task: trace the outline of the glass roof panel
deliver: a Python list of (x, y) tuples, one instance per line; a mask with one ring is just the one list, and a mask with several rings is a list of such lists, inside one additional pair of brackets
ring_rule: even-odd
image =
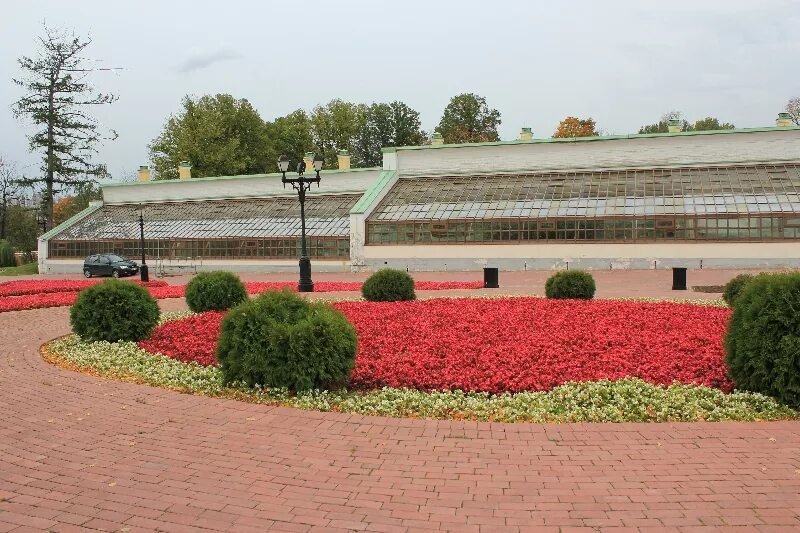
[[(300, 208), (296, 197), (258, 199), (142, 204), (146, 239), (173, 238), (189, 239), (198, 238), (239, 238), (243, 237), (264, 238), (297, 237), (301, 235)], [(84, 219), (54, 236), (55, 240), (139, 239), (139, 206), (135, 204), (120, 205), (105, 205)], [(361, 195), (331, 196), (319, 195), (308, 197), (306, 201), (306, 216), (307, 236), (320, 236), (343, 237), (349, 236), (349, 213)]]
[[(403, 213), (400, 219), (435, 220), (459, 219), (532, 218), (544, 216), (584, 217), (603, 212), (619, 216), (642, 216), (665, 212), (673, 214), (722, 213), (737, 211), (742, 213), (797, 212), (797, 196), (800, 191), (800, 164), (608, 171), (595, 171), (447, 177), (400, 178), (369, 217), (370, 221), (397, 220), (393, 213)], [(414, 204), (415, 218), (408, 215), (406, 208)], [(656, 211), (652, 206), (670, 206)]]

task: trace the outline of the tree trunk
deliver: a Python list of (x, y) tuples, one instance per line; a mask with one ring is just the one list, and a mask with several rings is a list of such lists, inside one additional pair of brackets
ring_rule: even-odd
[(47, 151), (45, 213), (45, 232), (49, 231), (53, 226), (53, 200), (54, 178), (54, 151), (53, 147), (54, 139), (54, 104), (55, 78), (51, 76), (48, 99), (48, 117), (47, 134), (48, 138)]

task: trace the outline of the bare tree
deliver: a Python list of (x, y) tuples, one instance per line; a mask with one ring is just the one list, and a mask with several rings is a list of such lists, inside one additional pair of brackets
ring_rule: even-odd
[(72, 32), (59, 31), (44, 26), (44, 36), (39, 38), (40, 50), (35, 58), (22, 56), (18, 61), (26, 77), (12, 80), (27, 93), (11, 106), (15, 116), (29, 119), (38, 130), (28, 137), (31, 151), (43, 153), (42, 177), (25, 178), (25, 185), (43, 184), (46, 230), (53, 226), (53, 195), (63, 190), (69, 190), (108, 175), (105, 165), (92, 162), (101, 141), (117, 138), (113, 129), (106, 134), (102, 132), (99, 123), (86, 111), (92, 106), (110, 104), (117, 100), (116, 95), (97, 92), (87, 81), (90, 73), (116, 69), (87, 66), (88, 60), (83, 55), (92, 40), (79, 37)]
[(9, 207), (15, 202), (19, 201), (20, 186), (15, 165), (11, 162), (0, 157), (0, 239), (5, 239), (6, 237), (9, 212)]
[(786, 107), (786, 111), (789, 113), (794, 124), (800, 126), (800, 97), (793, 97), (787, 102)]

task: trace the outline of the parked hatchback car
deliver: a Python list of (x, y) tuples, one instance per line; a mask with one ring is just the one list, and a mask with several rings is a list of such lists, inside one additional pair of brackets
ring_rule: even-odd
[(126, 258), (115, 254), (95, 254), (87, 257), (84, 262), (83, 271), (85, 277), (90, 278), (94, 276), (106, 276), (121, 277), (134, 275), (140, 270), (137, 263)]

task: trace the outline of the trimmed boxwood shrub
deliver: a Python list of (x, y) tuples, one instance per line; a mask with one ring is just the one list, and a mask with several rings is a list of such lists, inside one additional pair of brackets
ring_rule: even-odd
[(131, 282), (112, 279), (85, 289), (80, 292), (75, 303), (70, 309), (70, 320), (74, 332), (84, 340), (91, 341), (137, 341), (146, 338), (156, 325), (159, 317), (159, 308), (156, 301), (145, 288)]
[(365, 299), (369, 301), (398, 301), (413, 300), (416, 298), (413, 278), (406, 272), (394, 269), (381, 269), (370, 276), (364, 283), (362, 287), (362, 294)]
[(357, 339), (355, 330), (342, 313), (322, 303), (311, 303), (289, 291), (285, 290), (267, 292), (230, 310), (222, 322), (216, 355), (225, 383), (244, 382), (251, 387), (256, 385), (294, 390), (322, 389), (344, 384), (353, 368), (356, 354)]
[(747, 283), (752, 280), (754, 276), (750, 274), (740, 274), (733, 278), (725, 284), (722, 295), (725, 302), (731, 307), (733, 307), (735, 301)]
[(595, 293), (596, 287), (593, 277), (588, 272), (576, 270), (574, 271), (562, 271), (555, 274), (546, 280), (545, 293), (547, 298), (560, 299), (592, 299)]
[(726, 360), (730, 375), (738, 388), (770, 395), (791, 406), (800, 406), (800, 273), (787, 274), (759, 275), (750, 280), (736, 299), (725, 340)]
[(8, 242), (4, 240), (0, 240), (0, 267), (11, 267), (16, 266), (16, 262), (14, 252), (12, 246)]
[(239, 277), (232, 273), (224, 271), (214, 271), (197, 274), (188, 284), (185, 291), (185, 298), (190, 309), (197, 313), (212, 310), (225, 310), (235, 306), (247, 299), (247, 292)]

